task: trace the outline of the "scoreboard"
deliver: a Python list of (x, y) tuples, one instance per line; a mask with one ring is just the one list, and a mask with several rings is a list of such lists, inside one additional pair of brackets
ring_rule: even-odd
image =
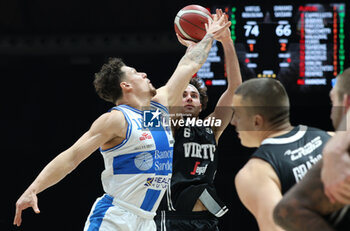
[[(243, 80), (254, 78), (275, 78), (283, 82), (286, 87), (299, 88), (310, 86), (330, 86), (333, 79), (347, 67), (345, 62), (346, 52), (345, 46), (346, 28), (345, 24), (346, 2), (330, 3), (299, 3), (277, 4), (273, 1), (264, 3), (261, 0), (259, 4), (243, 3), (235, 4), (232, 0), (232, 4), (207, 6), (213, 14), (216, 8), (221, 8), (228, 16), (231, 23), (231, 36), (234, 42), (241, 69)], [(223, 51), (219, 42), (214, 42), (207, 61), (196, 75), (203, 79), (207, 86), (218, 86), (227, 85)]]

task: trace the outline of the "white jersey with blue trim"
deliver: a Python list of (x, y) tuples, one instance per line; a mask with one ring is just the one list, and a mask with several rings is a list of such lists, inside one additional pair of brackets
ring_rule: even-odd
[[(143, 126), (144, 112), (127, 105), (119, 105), (110, 110), (120, 110), (127, 121), (128, 125), (126, 137), (120, 144), (112, 148), (105, 150), (100, 149), (104, 159), (105, 169), (102, 173), (101, 177), (103, 186), (105, 192), (114, 198), (114, 201), (132, 209), (139, 214), (150, 212), (155, 215), (155, 212), (170, 182), (172, 171), (173, 145), (174, 141), (170, 127), (162, 123), (157, 129), (153, 128), (146, 128)], [(151, 109), (161, 113), (160, 117), (169, 115), (167, 108), (158, 103), (151, 101)]]

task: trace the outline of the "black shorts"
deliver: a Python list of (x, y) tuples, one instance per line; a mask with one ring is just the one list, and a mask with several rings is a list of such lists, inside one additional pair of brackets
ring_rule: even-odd
[(219, 231), (218, 226), (218, 219), (214, 215), (207, 211), (201, 212), (186, 212), (164, 211), (160, 211), (154, 218), (157, 227), (157, 231)]

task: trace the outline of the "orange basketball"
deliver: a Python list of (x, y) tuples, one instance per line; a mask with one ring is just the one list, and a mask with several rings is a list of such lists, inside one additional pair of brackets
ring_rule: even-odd
[(209, 20), (212, 20), (212, 16), (210, 12), (205, 8), (199, 5), (188, 5), (180, 10), (177, 14), (174, 21), (175, 30), (177, 34), (181, 37), (187, 40), (191, 40), (197, 42), (201, 40), (206, 35), (205, 23), (208, 23)]

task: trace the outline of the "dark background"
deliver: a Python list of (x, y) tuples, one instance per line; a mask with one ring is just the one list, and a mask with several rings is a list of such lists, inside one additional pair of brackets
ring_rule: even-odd
[[(173, 27), (173, 20), (178, 10), (187, 5), (195, 3), (208, 7), (211, 1), (118, 1), (114, 0), (82, 1), (0, 0), (0, 53), (2, 150), (1, 173), (2, 178), (0, 220), (0, 230), (82, 230), (86, 219), (93, 203), (103, 193), (100, 176), (104, 166), (100, 153), (96, 151), (61, 182), (38, 195), (41, 214), (36, 216), (31, 209), (24, 210), (22, 227), (18, 228), (12, 226), (16, 200), (30, 184), (46, 164), (62, 151), (69, 147), (86, 131), (97, 117), (113, 106), (98, 98), (92, 84), (94, 75), (109, 56), (122, 57), (125, 63), (147, 73), (155, 87), (164, 86), (186, 49), (177, 42)], [(257, 230), (256, 223), (252, 216), (243, 206), (238, 199), (234, 185), (234, 176), (245, 163), (254, 149), (248, 149), (241, 146), (233, 127), (229, 126), (221, 137), (219, 146), (220, 162), (216, 180), (218, 193), (231, 209), (220, 221), (220, 230)], [(294, 125), (300, 123), (331, 130), (329, 115), (330, 108), (328, 96), (329, 89), (315, 92), (289, 92), (292, 105), (291, 120)], [(209, 103), (207, 113), (213, 109), (218, 98), (225, 87), (209, 88)], [(221, 0), (214, 4), (230, 2)]]

